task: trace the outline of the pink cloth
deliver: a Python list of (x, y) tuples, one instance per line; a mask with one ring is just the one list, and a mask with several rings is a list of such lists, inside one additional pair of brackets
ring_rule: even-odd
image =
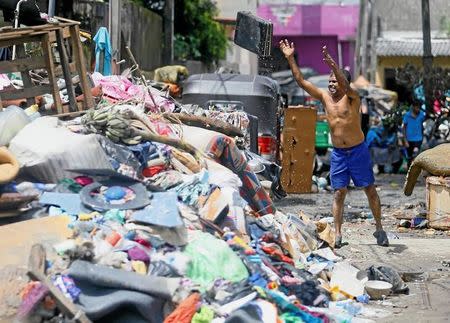
[(2, 90), (7, 87), (11, 85), (11, 81), (9, 79), (6, 74), (0, 74), (0, 90)]
[(95, 73), (91, 75), (95, 85), (96, 86), (100, 85), (102, 88), (103, 94), (115, 100), (124, 100), (133, 99), (142, 100), (145, 102), (145, 106), (152, 111), (157, 112), (172, 112), (175, 107), (174, 103), (167, 99), (161, 96), (158, 90), (150, 88), (154, 99), (157, 106), (155, 107), (147, 89), (142, 85), (136, 85), (134, 84), (124, 76), (113, 75), (109, 76), (104, 76), (99, 73)]

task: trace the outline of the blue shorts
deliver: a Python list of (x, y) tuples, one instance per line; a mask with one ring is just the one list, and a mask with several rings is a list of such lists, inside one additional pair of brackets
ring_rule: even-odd
[(369, 150), (365, 142), (363, 142), (356, 146), (348, 148), (334, 148), (331, 157), (331, 169), (330, 176), (333, 189), (338, 189), (348, 187), (351, 178), (356, 187), (367, 187), (375, 182)]

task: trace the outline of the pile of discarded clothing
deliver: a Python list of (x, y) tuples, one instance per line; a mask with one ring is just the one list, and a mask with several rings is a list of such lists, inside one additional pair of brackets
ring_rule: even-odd
[(276, 210), (268, 192), (263, 187), (247, 161), (246, 154), (238, 148), (233, 137), (223, 133), (231, 130), (230, 125), (221, 127), (219, 120), (196, 119), (198, 126), (188, 125), (180, 114), (179, 119), (164, 114), (174, 106), (163, 97), (141, 85), (137, 94), (136, 86), (116, 77), (93, 77), (101, 87), (104, 97), (97, 107), (74, 119), (63, 121), (53, 117), (39, 117), (20, 126), (8, 140), (5, 156), (12, 175), (2, 181), (0, 200), (4, 193), (38, 198), (36, 216), (69, 217), (73, 237), (60, 243), (49, 245), (35, 245), (30, 254), (29, 282), (21, 294), (22, 302), (18, 310), (18, 318), (29, 318), (37, 322), (65, 322), (69, 320), (85, 322), (308, 322), (349, 321), (354, 315), (369, 315), (362, 303), (369, 302), (364, 286), (368, 277), (333, 253), (334, 233), (327, 222), (312, 222), (306, 215), (285, 214)]

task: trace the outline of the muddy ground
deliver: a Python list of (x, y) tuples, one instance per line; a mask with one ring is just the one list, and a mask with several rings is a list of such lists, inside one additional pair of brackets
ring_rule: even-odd
[[(343, 240), (349, 243), (337, 251), (337, 254), (349, 259), (352, 264), (360, 269), (365, 269), (372, 265), (387, 265), (392, 267), (409, 279), (410, 295), (393, 295), (382, 301), (371, 301), (368, 307), (375, 310), (381, 309), (380, 317), (374, 316), (368, 318), (382, 322), (407, 322), (413, 320), (417, 322), (448, 322), (450, 318), (450, 231), (442, 231), (430, 229), (412, 229), (398, 228), (399, 220), (392, 215), (398, 212), (419, 212), (424, 210), (426, 193), (425, 182), (423, 178), (417, 183), (412, 195), (408, 197), (403, 194), (402, 188), (404, 181), (404, 175), (394, 175), (384, 174), (377, 176), (376, 183), (382, 206), (383, 224), (390, 239), (390, 246), (386, 248), (377, 246), (372, 234), (374, 230), (374, 224), (365, 194), (362, 190), (351, 189), (345, 201), (343, 235)], [(284, 212), (297, 214), (301, 211), (316, 219), (332, 216), (331, 211), (333, 196), (331, 192), (324, 191), (316, 194), (305, 194), (291, 195), (280, 201), (276, 202), (278, 208)]]

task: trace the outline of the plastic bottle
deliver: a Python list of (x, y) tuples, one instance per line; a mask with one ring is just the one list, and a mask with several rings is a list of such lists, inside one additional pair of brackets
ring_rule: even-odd
[(367, 304), (369, 303), (369, 299), (370, 299), (369, 295), (365, 294), (359, 296), (358, 297), (357, 295), (356, 300), (361, 303)]
[(352, 301), (340, 301), (336, 303), (337, 306), (342, 308), (346, 310), (350, 315), (354, 316), (361, 312), (362, 306)]
[(5, 146), (9, 145), (11, 140), (30, 122), (30, 119), (26, 113), (20, 107), (16, 106), (10, 106), (2, 110), (0, 107), (0, 146)]
[(37, 104), (33, 104), (35, 105), (32, 105), (23, 111), (25, 111), (25, 112), (29, 117), (31, 121), (32, 121), (40, 117), (41, 116), (39, 112), (39, 106)]

